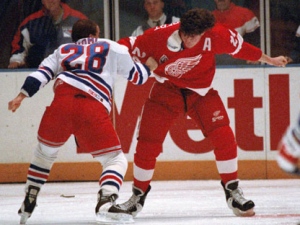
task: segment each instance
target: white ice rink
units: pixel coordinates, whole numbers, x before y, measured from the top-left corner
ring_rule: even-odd
[[[256,205],[255,209],[256,215],[250,218],[241,218],[234,216],[226,205],[224,193],[219,181],[215,180],[203,181],[156,181],[152,182],[152,189],[149,193],[143,210],[135,219],[135,225],[216,225],[280,225],[295,225],[300,223],[300,180],[296,179],[289,180],[243,180],[239,183],[244,192],[246,198],[252,199]],[[43,225],[51,225],[55,224],[64,225],[81,225],[96,224],[94,213],[98,189],[98,182],[81,182],[71,183],[67,182],[65,183],[46,183],[40,193],[38,200],[38,206],[26,224]],[[0,225],[14,225],[19,224],[19,218],[17,212],[24,197],[24,184],[0,184]],[[132,182],[125,182],[121,189],[120,196],[116,203],[125,202],[131,195],[131,188]],[[76,196],[71,198],[62,197],[62,195],[69,196]]]

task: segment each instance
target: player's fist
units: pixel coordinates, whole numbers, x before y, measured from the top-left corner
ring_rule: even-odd
[[[145,64],[148,66],[151,71],[153,71],[157,68],[158,64],[154,58],[150,57],[149,57],[146,62]]]
[[[25,97],[26,99],[26,95],[22,93],[19,93],[17,97],[12,100],[8,103],[8,110],[12,111],[13,112],[14,112],[20,107],[21,103],[22,102]]]
[[[288,62],[288,61],[287,57],[283,56],[277,56],[279,57],[275,57],[271,58],[272,65],[280,67],[285,67]]]

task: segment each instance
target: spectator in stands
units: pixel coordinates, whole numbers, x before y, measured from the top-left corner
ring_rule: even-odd
[[[71,7],[71,8],[79,10],[84,14],[88,16],[89,19],[95,21],[98,25],[101,31],[105,31],[104,25],[104,12],[105,10],[103,6],[103,1],[97,0],[61,0],[63,1]],[[100,37],[105,35],[104,32],[100,33]]]
[[[7,68],[9,62],[9,58],[11,53],[11,42],[20,22],[20,18],[19,17],[21,12],[21,8],[19,6],[19,0],[1,0],[0,3],[0,30],[2,34],[1,33],[0,40],[0,47],[1,51],[0,58],[0,68]]]
[[[260,42],[260,36],[259,29],[257,29],[260,25],[259,20],[252,11],[247,8],[235,5],[231,0],[215,0],[216,9],[212,11],[215,17],[217,22],[221,23],[224,25],[236,30],[246,41],[258,47]],[[225,55],[220,55],[222,56],[217,56],[216,61],[217,59],[217,64],[244,64],[245,61],[232,58],[231,56]]]
[[[67,4],[63,3],[59,0],[42,0],[43,8],[25,18],[21,23],[16,33],[12,42],[12,54],[8,68],[21,68],[19,67],[37,68],[41,61],[55,50],[60,45],[64,43],[72,42],[71,37],[71,32],[73,24],[80,19],[88,19],[85,15],[80,12],[70,8]]]
[[[165,24],[168,24],[179,21],[179,18],[175,17],[171,15],[166,15],[163,10],[164,8],[164,0],[143,0],[144,2],[144,9],[146,10],[147,14],[147,19],[139,26],[133,31],[132,36],[137,36],[143,34],[143,32],[147,29]]]
[[[300,25],[299,25],[295,33],[294,42],[294,47],[290,53],[290,55],[288,57],[288,62],[294,64],[299,64],[300,62]]]

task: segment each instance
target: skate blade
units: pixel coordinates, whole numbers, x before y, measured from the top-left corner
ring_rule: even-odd
[[[116,224],[114,225],[121,224],[127,224],[134,223],[133,216],[129,214],[121,213],[116,213],[102,212],[98,212],[96,215],[96,219],[97,223],[102,224]]]
[[[234,214],[239,217],[251,217],[255,215],[254,208],[250,209],[246,211],[242,211],[236,208],[234,208],[232,209]]]
[[[31,214],[24,212],[18,215],[22,216],[21,217],[20,220],[20,224],[26,224],[27,221],[30,216],[30,215]]]

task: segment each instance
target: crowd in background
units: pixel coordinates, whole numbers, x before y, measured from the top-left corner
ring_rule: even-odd
[[[298,28],[300,24],[300,17],[299,13],[300,7],[300,2],[297,0],[282,1],[278,0],[270,0],[270,38],[265,40],[270,40],[271,55],[285,55],[290,57],[291,63],[300,63],[300,28]],[[26,17],[42,8],[42,0],[2,0],[0,3],[0,29],[2,34],[0,38],[0,47],[1,51],[0,58],[0,69],[8,68],[9,63],[12,52],[12,42],[19,26]],[[144,0],[139,0],[135,1],[129,0],[119,0],[119,11],[120,37],[130,36],[135,29],[139,26],[142,20],[147,18],[147,13],[144,7]],[[75,10],[78,10],[91,19],[98,23],[101,31],[100,36],[104,38],[104,17],[105,13],[103,8],[104,0],[62,0],[61,2],[65,3]],[[215,0],[164,0],[164,13],[179,18],[183,13],[192,8],[198,7],[208,9],[212,11],[216,9],[216,5]],[[247,8],[253,12],[258,19],[265,17],[265,15],[260,15],[261,11],[260,6],[260,0],[231,0],[235,5]],[[255,34],[249,42],[260,47],[260,28],[257,28]],[[113,19],[114,15],[114,5],[110,5],[113,9],[109,13]],[[114,27],[110,26],[112,34]],[[259,24],[263,26],[266,31],[265,24]],[[238,64],[235,61],[231,64]],[[108,1],[112,4],[113,1]]]
[[[0,58],[0,68],[36,68],[41,59],[36,60],[37,57],[43,58],[47,56],[49,52],[46,51],[55,49],[61,44],[71,41],[70,34],[71,25],[79,19],[84,17],[89,18],[99,24],[100,29],[103,30],[103,0],[4,0],[0,2],[0,29],[3,34],[0,38],[0,47],[1,51]],[[53,17],[52,12],[45,7],[45,1],[50,5],[57,4],[53,2],[59,2],[68,8],[63,7],[63,12],[60,19],[58,17],[56,22],[53,18],[53,25],[49,21]],[[24,54],[24,48],[28,52],[25,54],[31,56],[25,62],[20,60],[27,57]],[[46,48],[41,50],[44,44]],[[39,25],[37,20],[42,21]],[[42,10],[42,14],[38,12]],[[36,36],[36,40],[32,39]],[[41,39],[45,39],[44,43]]]

